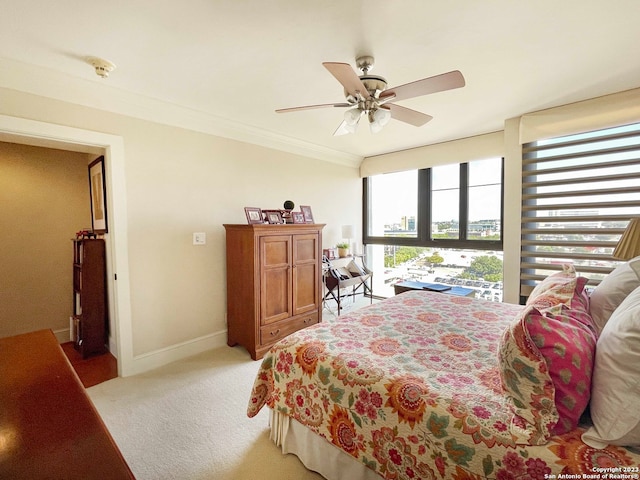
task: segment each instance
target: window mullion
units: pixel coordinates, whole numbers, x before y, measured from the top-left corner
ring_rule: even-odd
[[[421,243],[425,244],[432,240],[431,229],[431,217],[431,169],[422,169],[418,171],[418,204],[417,208],[418,238]]]
[[[469,220],[468,215],[468,200],[469,196],[468,194],[469,182],[468,163],[462,163],[460,166],[460,180],[459,187],[460,185],[459,198],[459,240],[463,241],[467,240]]]

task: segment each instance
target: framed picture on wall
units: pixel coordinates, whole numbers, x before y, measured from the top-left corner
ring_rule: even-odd
[[[314,223],[314,221],[312,211],[310,206],[304,206],[300,206],[301,211],[304,215],[305,223]]]
[[[106,187],[105,176],[105,167],[104,156],[101,156],[89,164],[88,168],[91,206],[92,228],[94,233],[101,234],[108,232]]]

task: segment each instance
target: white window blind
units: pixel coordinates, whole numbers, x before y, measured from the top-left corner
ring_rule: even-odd
[[[561,269],[563,263],[573,263],[580,274],[590,278],[589,285],[595,285],[620,262],[611,255],[630,218],[640,215],[640,123],[592,132],[533,142],[523,145],[522,200],[521,295],[527,296],[538,281]]]

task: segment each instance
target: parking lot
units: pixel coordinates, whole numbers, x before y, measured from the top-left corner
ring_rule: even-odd
[[[393,284],[410,280],[431,283],[437,283],[474,289],[476,298],[481,298],[491,301],[501,302],[503,295],[503,282],[490,282],[483,279],[470,280],[458,278],[474,258],[479,255],[479,251],[471,251],[457,250],[440,252],[445,260],[441,265],[434,265],[430,267],[421,266],[417,259],[392,267],[383,268],[381,275],[374,271],[374,294],[382,296],[394,296]],[[486,252],[490,254],[502,259],[502,252]]]

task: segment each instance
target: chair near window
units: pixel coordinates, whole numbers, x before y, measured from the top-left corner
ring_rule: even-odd
[[[367,268],[363,261],[361,266],[356,262],[355,258],[348,262],[345,266],[341,267],[335,265],[325,256],[323,256],[323,281],[326,287],[326,292],[322,301],[335,301],[337,304],[337,314],[340,315],[346,300],[351,299],[355,300],[356,296],[361,294],[364,296],[369,295],[370,299],[370,303],[372,303],[372,280],[373,272]]]

